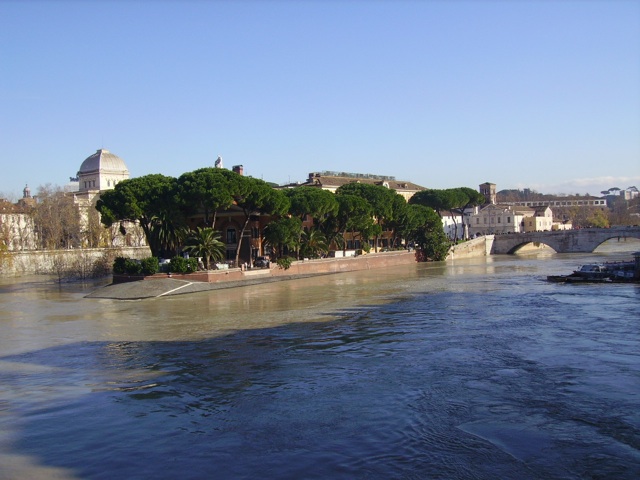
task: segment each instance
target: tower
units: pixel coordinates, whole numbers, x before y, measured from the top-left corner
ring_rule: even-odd
[[[489,182],[485,182],[479,186],[479,192],[486,198],[486,203],[491,204],[496,204],[496,184],[491,183]]]

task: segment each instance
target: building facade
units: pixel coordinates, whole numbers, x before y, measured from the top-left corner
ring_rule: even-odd
[[[322,172],[313,172],[309,174],[307,181],[300,183],[285,186],[284,188],[289,188],[301,186],[309,186],[321,188],[335,193],[338,188],[343,185],[356,182],[382,186],[393,189],[407,201],[417,192],[425,189],[425,188],[412,182],[395,180],[395,177],[369,174],[362,174],[342,172],[324,171]]]

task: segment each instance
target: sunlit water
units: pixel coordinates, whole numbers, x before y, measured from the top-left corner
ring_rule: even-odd
[[[267,478],[584,479],[640,479],[640,285],[566,285],[545,282],[546,275],[564,274],[594,259],[624,259],[631,255],[603,251],[590,255],[502,256],[310,278],[250,287],[131,302],[84,299],[95,286],[56,286],[38,279],[0,282],[0,479],[46,478],[133,479]]]

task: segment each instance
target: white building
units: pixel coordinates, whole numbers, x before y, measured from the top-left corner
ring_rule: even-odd
[[[443,214],[441,218],[442,220],[444,233],[450,240],[461,239],[466,239],[468,232],[465,233],[466,225],[462,215],[458,215],[452,216],[451,214],[445,215]]]
[[[36,237],[33,218],[30,214],[30,210],[35,203],[35,199],[31,195],[29,187],[25,186],[23,190],[23,197],[15,204],[0,199],[0,244],[5,244],[7,251],[31,250],[36,248]]]
[[[99,149],[95,153],[84,160],[77,174],[78,178],[79,192],[98,191],[102,191],[114,188],[117,183],[121,181],[129,178],[129,172],[125,163],[121,158],[105,149]]]
[[[553,228],[553,216],[551,208],[547,206],[533,207],[533,215],[525,216],[523,219],[523,231],[528,232],[551,231]]]
[[[508,205],[502,205],[490,204],[480,208],[476,207],[475,212],[470,215],[468,220],[469,224],[469,235],[472,237],[482,235],[517,233],[524,231],[524,221],[525,217],[532,217],[536,214],[533,209],[526,207],[519,207]]]
[[[99,149],[92,155],[88,157],[83,161],[77,174],[78,190],[73,193],[74,201],[79,207],[82,229],[86,236],[90,228],[89,214],[94,212],[96,203],[102,192],[112,189],[120,182],[129,178],[129,171],[124,161],[118,156],[105,149]],[[120,234],[119,223],[109,228],[109,245],[114,246],[140,246],[145,245],[144,236],[139,226],[131,224],[124,225],[126,233],[124,237]]]

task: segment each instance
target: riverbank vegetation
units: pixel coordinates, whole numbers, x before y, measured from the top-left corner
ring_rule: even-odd
[[[239,264],[241,248],[251,219],[268,218],[266,226],[257,234],[275,262],[279,258],[316,258],[326,255],[329,250],[347,250],[347,238],[357,239],[364,249],[376,248],[384,232],[390,248],[402,248],[413,243],[421,253],[419,260],[443,260],[448,252],[449,241],[444,233],[442,223],[428,196],[419,196],[409,203],[394,190],[375,184],[351,183],[339,187],[335,193],[308,186],[279,190],[266,182],[219,168],[203,168],[174,178],[155,174],[122,181],[113,189],[103,193],[96,206],[106,227],[129,222],[141,226],[154,257],[172,258],[184,251],[203,258],[206,268],[210,268],[210,260],[217,261],[223,258],[225,246],[216,227],[218,217],[232,209],[240,224],[234,263]],[[485,199],[473,190],[464,188],[445,191],[454,199],[445,204],[449,211]],[[310,227],[303,224],[310,218],[313,222]]]

